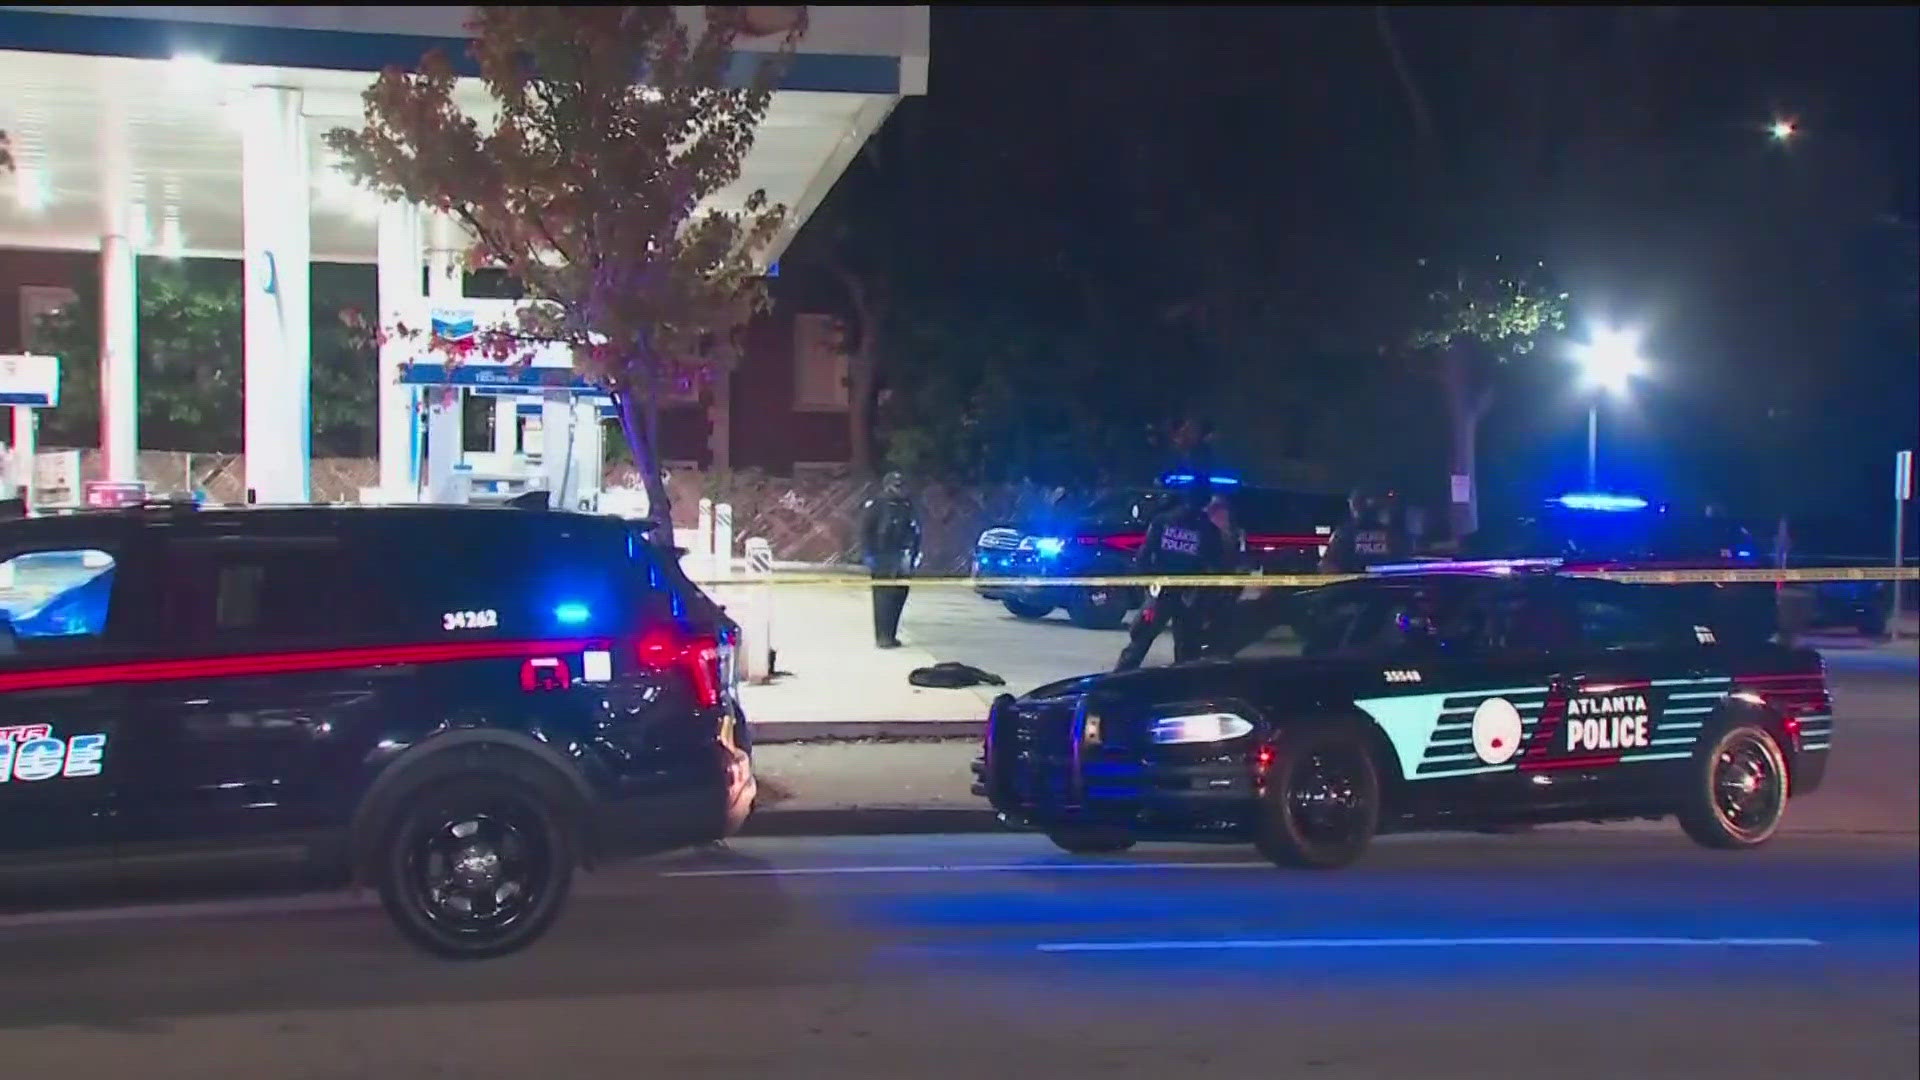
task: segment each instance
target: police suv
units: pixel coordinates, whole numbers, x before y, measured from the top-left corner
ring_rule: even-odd
[[[453,957],[493,956],[525,946],[549,928],[568,895],[574,869],[613,857],[719,839],[741,828],[755,796],[747,732],[734,692],[734,626],[637,527],[620,519],[527,509],[450,507],[197,509],[170,505],[25,518],[13,506],[0,538],[0,866],[43,880],[61,871],[184,873],[210,862],[304,865],[375,887],[400,932],[426,950]]]

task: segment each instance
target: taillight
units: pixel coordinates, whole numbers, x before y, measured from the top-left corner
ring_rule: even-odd
[[[722,676],[719,644],[712,636],[688,635],[667,627],[657,627],[642,634],[635,643],[635,658],[643,669],[658,672],[681,671],[688,677],[697,706],[716,707],[722,698]]]

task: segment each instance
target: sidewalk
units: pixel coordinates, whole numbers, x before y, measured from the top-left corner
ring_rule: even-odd
[[[775,742],[802,732],[810,737],[891,734],[973,734],[985,717],[993,697],[1004,688],[928,689],[912,686],[907,679],[912,670],[933,665],[939,658],[915,642],[910,626],[902,629],[902,648],[883,651],[874,645],[869,591],[855,586],[786,586],[757,590],[749,586],[715,586],[713,593],[748,625],[748,648],[754,648],[752,610],[759,594],[772,596],[777,675],[770,684],[743,684],[740,697],[759,740]]]

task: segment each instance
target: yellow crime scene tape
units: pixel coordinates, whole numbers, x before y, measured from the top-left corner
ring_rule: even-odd
[[[1363,574],[1247,574],[1179,576],[1025,577],[985,578],[957,575],[872,579],[859,569],[842,572],[793,572],[700,579],[695,582],[702,587],[795,586],[831,586],[865,588],[875,584],[904,584],[913,587],[971,587],[987,585],[997,588],[1070,587],[1074,588],[1191,587],[1233,588],[1312,587],[1370,576]],[[1769,584],[1840,581],[1920,581],[1920,567],[1884,567],[1773,569],[1580,570],[1559,572],[1563,575],[1644,584]],[[1445,570],[1449,564],[1436,562],[1434,570]]]

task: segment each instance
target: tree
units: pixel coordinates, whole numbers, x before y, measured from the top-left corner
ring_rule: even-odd
[[[787,212],[755,190],[737,211],[700,207],[736,180],[780,75],[806,27],[805,8],[708,7],[697,40],[670,6],[615,6],[483,6],[474,8],[469,49],[495,110],[485,127],[455,102],[457,74],[444,53],[429,53],[414,74],[389,68],[365,94],[365,126],[328,132],[325,142],[344,159],[344,170],[386,198],[412,201],[457,219],[474,240],[468,263],[503,268],[533,297],[518,326],[485,333],[469,346],[501,360],[524,359],[542,342],[570,347],[576,371],[612,392],[656,521],[671,520],[658,452],[658,392],[688,372],[704,377],[730,363],[732,332],[767,303],[756,257],[774,240]],[[780,50],[743,85],[729,79],[734,43],[742,33],[766,33],[780,33]],[[440,345],[454,363],[463,354]]]
[[[145,257],[137,262],[139,399],[141,440],[149,448],[230,453],[241,448],[244,320],[238,263],[212,260],[167,261]],[[338,316],[357,295],[350,275],[371,276],[357,268],[325,268],[315,275],[313,302],[315,333],[312,365],[314,442],[325,451],[363,454],[371,443],[376,372],[372,350],[352,337]],[[89,275],[76,293],[76,300],[44,319],[38,329],[46,351],[61,358],[61,405],[47,414],[42,436],[51,445],[90,446],[99,442],[99,309],[96,279]]]
[[[1533,352],[1545,335],[1564,330],[1568,296],[1543,282],[1542,264],[1516,266],[1496,256],[1488,264],[1456,264],[1425,292],[1411,330],[1400,343],[1405,353],[1423,365],[1439,383],[1449,422],[1451,475],[1467,477],[1468,499],[1452,502],[1456,538],[1472,533],[1478,528],[1477,441],[1479,426],[1496,400],[1498,367]],[[1421,259],[1418,268],[1427,271],[1437,270],[1440,264]]]

